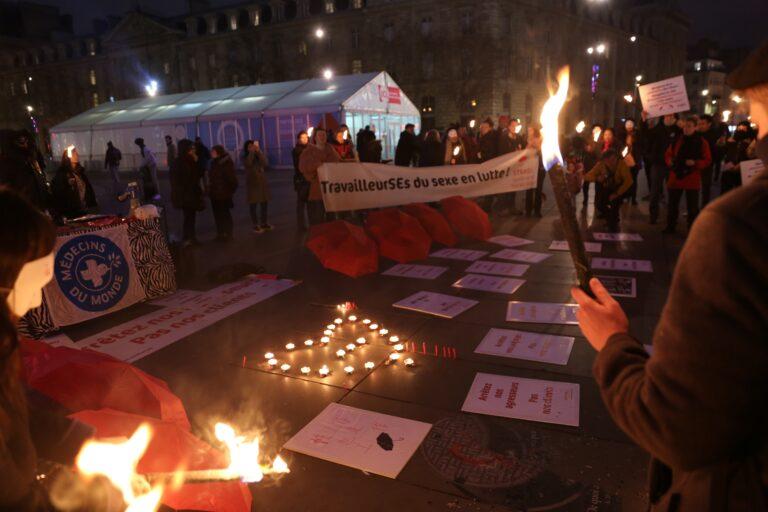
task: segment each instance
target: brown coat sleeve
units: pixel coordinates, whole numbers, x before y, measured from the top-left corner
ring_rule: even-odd
[[[688,470],[739,457],[739,453],[752,453],[766,436],[766,396],[768,392],[768,353],[766,292],[768,288],[768,267],[764,261],[768,240],[765,229],[757,229],[738,218],[708,207],[700,215],[678,260],[668,300],[654,336],[654,354],[649,359],[638,342],[627,335],[617,335],[611,338],[595,360],[594,373],[609,412],[623,431],[654,456],[675,469]]]

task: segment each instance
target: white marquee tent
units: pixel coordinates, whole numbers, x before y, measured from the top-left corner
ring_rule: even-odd
[[[353,137],[364,125],[374,125],[384,148],[383,158],[393,158],[399,134],[407,122],[420,127],[419,111],[386,72],[338,76],[328,79],[321,78],[165,95],[104,103],[53,127],[51,133],[54,159],[58,160],[67,146],[73,144],[77,147],[83,164],[91,168],[102,168],[107,141],[111,141],[123,154],[122,168],[135,168],[139,161],[138,147],[132,142],[139,136],[154,151],[162,167],[165,162],[166,150],[164,136],[169,133],[175,140],[200,136],[206,147],[221,144],[237,159],[244,143],[247,139],[259,140],[272,166],[286,167],[292,165],[291,152],[298,132],[312,126],[324,125],[332,128],[339,124],[347,124]]]

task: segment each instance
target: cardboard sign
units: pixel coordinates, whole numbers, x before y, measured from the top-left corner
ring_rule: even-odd
[[[644,240],[640,234],[633,233],[593,233],[593,239],[601,241],[637,241],[639,242]]]
[[[431,424],[351,407],[335,403],[331,403],[316,417],[285,444],[284,448],[324,460],[394,479],[397,477],[431,429]]]
[[[579,426],[579,384],[540,380],[481,373],[477,373],[461,410],[467,412],[518,419],[573,426]]]
[[[487,241],[500,245],[511,248],[534,243],[533,241],[525,239],[510,235],[499,235],[487,239]]]
[[[445,248],[430,254],[430,257],[468,261],[474,261],[480,259],[489,253],[488,252],[476,250],[448,248]]]
[[[435,279],[444,273],[449,267],[432,266],[430,265],[406,264],[397,264],[386,271],[382,273],[382,275],[411,278],[432,280]]]
[[[741,176],[742,186],[747,186],[760,174],[764,171],[765,167],[761,159],[751,160],[743,161],[739,164]]]
[[[562,365],[567,365],[575,338],[569,337],[507,329],[491,328],[475,350],[476,353]]]
[[[596,276],[613,297],[625,297],[634,298],[637,296],[636,285],[636,279],[632,277],[618,276]]]
[[[508,294],[513,294],[521,286],[526,282],[522,279],[518,279],[487,275],[468,274],[452,284],[453,287],[457,288]]]
[[[690,106],[683,75],[672,78],[639,86],[639,92],[643,110],[645,110],[651,118],[682,112],[690,110]]]
[[[394,304],[392,307],[425,313],[444,318],[453,318],[467,310],[478,304],[478,301],[463,298],[454,296],[424,291],[410,296]]]
[[[570,249],[567,241],[553,241],[549,247],[549,250],[565,251],[569,251]],[[602,249],[602,244],[593,242],[584,242],[585,248],[586,251],[592,253],[600,253]]]
[[[653,272],[652,263],[648,260],[621,259],[605,258],[593,258],[591,262],[591,268],[599,270],[631,271],[638,272]]]
[[[527,271],[530,266],[525,264],[506,263],[486,261],[474,261],[464,272],[469,273],[488,274],[512,277],[517,277],[521,276]]]
[[[509,322],[518,322],[537,323],[554,324],[577,325],[578,321],[576,317],[576,312],[578,309],[578,304],[565,304],[510,301],[508,304],[506,319]]]
[[[501,259],[531,263],[538,263],[550,257],[550,254],[512,249],[505,249],[491,255],[491,257]]]

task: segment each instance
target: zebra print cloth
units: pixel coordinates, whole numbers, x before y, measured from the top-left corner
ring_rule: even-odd
[[[172,293],[176,290],[175,269],[165,238],[160,226],[160,218],[144,220],[131,220],[128,224],[128,231],[131,253],[139,278],[148,300]],[[18,328],[21,335],[37,339],[44,337],[58,330],[51,317],[49,307],[44,295],[42,306],[27,313],[19,322]],[[66,234],[80,234],[100,230],[102,227],[86,227]]]

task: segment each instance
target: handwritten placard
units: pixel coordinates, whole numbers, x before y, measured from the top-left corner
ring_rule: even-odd
[[[538,263],[550,257],[550,254],[527,251],[512,249],[504,249],[491,255],[493,258],[524,262],[527,263]]]
[[[475,261],[464,271],[467,273],[487,274],[507,276],[510,277],[518,277],[523,275],[528,269],[530,265],[522,264],[509,263],[486,261]]]
[[[499,235],[487,239],[487,241],[500,245],[511,248],[534,243],[533,241],[511,235]]]
[[[439,266],[412,264],[397,264],[382,273],[382,275],[430,280],[434,280],[445,272],[449,268]]]
[[[642,235],[635,233],[604,233],[596,232],[592,234],[594,239],[600,241],[618,241],[622,242],[627,241],[635,241],[639,242],[643,241]]]
[[[474,261],[482,258],[488,253],[484,251],[464,249],[449,248],[445,248],[430,254],[431,257],[468,261]]]
[[[512,294],[526,282],[522,279],[510,278],[490,275],[468,274],[451,285],[456,288],[508,294]]]
[[[642,85],[638,88],[643,109],[648,113],[649,117],[658,117],[690,110],[690,106],[687,92],[685,84],[684,77],[681,75],[653,83]]]
[[[444,318],[453,318],[467,310],[478,304],[478,301],[463,298],[454,296],[424,291],[412,295],[394,304],[393,307],[403,309],[420,312]]]
[[[507,329],[491,328],[475,350],[476,353],[562,365],[567,365],[575,338],[571,337]]]
[[[591,262],[591,269],[623,271],[644,272],[653,272],[652,262],[648,260],[623,259],[601,258],[593,258]]]
[[[569,251],[569,244],[565,241],[554,241],[549,245],[549,250],[564,251]],[[594,242],[584,242],[585,250],[591,253],[600,253],[602,249],[602,244]]]
[[[745,186],[749,185],[765,168],[765,167],[761,159],[751,160],[743,161],[739,164],[741,176],[742,185]]]
[[[506,318],[507,322],[518,322],[573,325],[579,324],[576,315],[578,308],[578,304],[568,304],[548,303],[513,301],[508,302]]]

